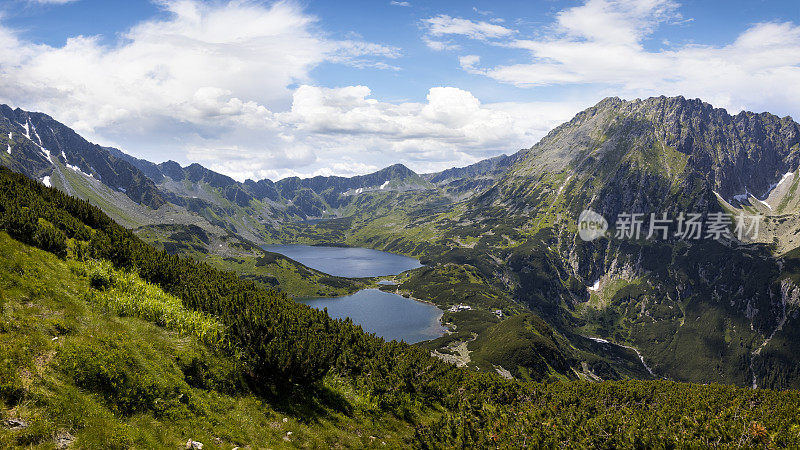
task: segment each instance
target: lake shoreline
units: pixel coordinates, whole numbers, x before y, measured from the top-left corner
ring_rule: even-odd
[[[323,296],[293,297],[295,301],[320,310],[326,309],[331,317],[342,319],[348,317],[365,330],[389,340],[403,340],[409,343],[416,343],[437,338],[446,334],[449,330],[442,322],[444,311],[432,302],[414,297],[398,289],[399,284],[382,285],[383,282],[397,283],[405,272],[425,266],[418,260],[407,256],[361,247],[296,245],[262,246],[265,251],[277,253],[294,260],[310,268],[329,275],[366,281],[364,288],[350,294],[331,297]]]
[[[361,289],[355,294],[331,298],[317,297],[294,300],[319,310],[327,309],[329,315],[333,318],[343,319],[348,317],[368,332],[373,333],[387,340],[401,340],[413,344],[438,338],[447,334],[450,330],[442,322],[444,311],[431,302],[374,288]]]

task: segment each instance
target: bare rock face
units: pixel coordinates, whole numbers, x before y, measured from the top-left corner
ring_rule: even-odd
[[[611,97],[578,114],[570,121],[556,128],[511,166],[505,179],[483,197],[483,204],[502,204],[517,210],[527,207],[536,207],[539,200],[552,200],[552,195],[544,195],[539,198],[520,196],[520,192],[542,189],[542,193],[560,188],[571,211],[589,206],[605,215],[615,216],[621,212],[649,212],[654,209],[688,206],[704,210],[718,208],[714,192],[729,201],[746,192],[763,199],[781,178],[800,164],[800,126],[789,117],[780,118],[768,113],[743,112],[734,116],[697,99],[657,97],[644,100],[626,101]],[[564,185],[555,184],[557,177]]]
[[[59,171],[67,170],[88,175],[116,191],[123,192],[132,200],[142,205],[157,208],[165,204],[165,199],[154,183],[142,172],[124,159],[114,155],[108,149],[89,142],[77,134],[74,130],[42,113],[24,111],[18,108],[13,110],[6,105],[0,105],[0,136],[8,137],[9,158],[0,163],[32,178],[40,179],[44,176],[57,176]]]

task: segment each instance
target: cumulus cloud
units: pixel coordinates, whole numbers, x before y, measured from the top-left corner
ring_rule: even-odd
[[[14,50],[0,54],[0,95],[23,105],[33,103],[88,132],[126,120],[137,120],[143,116],[167,115],[190,119],[212,117],[235,121],[250,113],[264,114],[263,106],[277,105],[288,95],[287,84],[307,79],[308,70],[337,50],[336,45],[320,40],[310,31],[314,21],[289,4],[279,3],[268,8],[246,3],[234,3],[212,6],[192,1],[180,0],[163,3],[170,14],[169,19],[148,21],[133,27],[117,45],[103,45],[99,37],[81,36],[68,39],[63,48],[19,42],[9,31],[1,35],[2,47]]]
[[[0,24],[0,101],[24,108],[46,112],[90,138],[153,159],[201,160],[239,174],[265,167],[275,171],[302,167],[320,159],[313,149],[293,136],[287,124],[277,120],[274,111],[286,110],[293,102],[291,85],[310,82],[309,71],[325,62],[375,69],[398,69],[386,62],[402,56],[400,48],[352,39],[339,41],[327,38],[316,18],[305,13],[297,4],[288,2],[263,3],[234,0],[226,3],[191,0],[166,0],[159,3],[165,9],[166,17],[141,22],[123,34],[118,41],[108,45],[100,36],[74,36],[62,46],[51,46],[24,41],[16,32]]]
[[[732,42],[721,45],[665,43],[666,48],[655,50],[646,48],[646,42],[659,27],[686,23],[689,19],[682,17],[677,3],[671,0],[588,0],[582,5],[566,9],[556,14],[554,23],[540,29],[536,38],[525,39],[514,36],[493,44],[524,50],[530,54],[530,62],[480,67],[474,59],[460,60],[464,70],[521,87],[594,85],[599,90],[630,98],[654,95],[682,95],[702,98],[716,105],[736,111],[742,109],[769,110],[782,114],[795,112],[800,97],[800,26],[789,22],[756,23],[745,30]]]
[[[435,87],[430,89],[425,102],[387,103],[371,98],[371,90],[365,86],[353,86],[333,89],[304,85],[295,90],[291,111],[275,115],[276,119],[295,128],[294,135],[315,148],[323,148],[330,159],[359,157],[371,167],[386,165],[386,161],[407,163],[418,171],[435,171],[462,164],[468,164],[503,151],[511,151],[526,147],[576,111],[578,105],[566,103],[505,103],[483,104],[470,92],[453,87]]]
[[[80,131],[91,131],[122,121],[166,114],[184,119],[216,118],[231,123],[269,118],[264,109],[284,106],[290,95],[287,85],[308,80],[308,71],[323,61],[362,65],[399,56],[399,49],[366,42],[323,40],[314,31],[315,19],[304,14],[292,3],[277,3],[270,7],[244,2],[211,5],[189,0],[175,0],[162,3],[171,15],[167,20],[147,21],[132,28],[120,43],[110,46],[101,44],[99,37],[80,36],[69,39],[63,47],[52,47],[21,42],[8,30],[0,34],[0,46],[7,50],[0,57],[0,95],[23,104],[34,103],[79,127]]]

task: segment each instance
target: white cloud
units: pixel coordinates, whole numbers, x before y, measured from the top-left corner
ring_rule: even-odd
[[[679,5],[671,0],[588,0],[584,5],[563,10],[557,14],[557,29],[572,38],[580,38],[595,41],[622,44],[636,44],[645,36],[649,34],[661,23],[672,20],[680,20],[681,17],[677,10]]]
[[[455,50],[460,49],[460,46],[454,43],[450,40],[444,40],[434,39],[426,35],[422,37],[423,41],[427,47],[435,51]]]
[[[507,103],[483,104],[469,92],[455,87],[435,87],[430,89],[425,103],[410,102],[397,104],[382,102],[372,98],[370,88],[363,86],[354,86],[332,89],[303,85],[295,91],[291,111],[275,115],[277,120],[295,129],[294,135],[313,148],[322,149],[328,160],[357,157],[372,168],[387,165],[387,161],[404,163],[421,172],[440,170],[457,165],[465,165],[495,154],[528,147],[550,129],[571,116],[578,109],[578,105],[567,103],[535,103],[525,104]]]
[[[401,56],[401,50],[397,47],[384,45],[361,41],[346,40],[335,42],[335,51],[328,57],[328,61],[345,64],[358,68],[373,68],[387,70],[400,70],[400,68],[375,59],[376,58],[388,58],[393,59]]]
[[[397,1],[393,0],[389,2],[389,4],[395,6],[410,7],[411,5],[409,2],[405,1]]]
[[[466,70],[474,70],[475,66],[480,62],[480,55],[465,55],[459,57],[460,66]]]
[[[467,89],[443,86],[430,88],[424,101],[393,103],[374,98],[368,86],[317,87],[308,73],[325,62],[374,69],[399,70],[393,64],[404,52],[395,46],[364,41],[357,33],[345,40],[330,40],[319,22],[293,3],[215,2],[172,0],[163,3],[169,15],[138,24],[111,46],[99,37],[77,35],[58,47],[25,42],[11,29],[0,26],[0,101],[48,113],[102,144],[115,144],[136,155],[158,160],[196,161],[237,178],[327,174],[351,175],[370,171],[399,161],[422,173],[467,164],[498,153],[529,147],[549,130],[606,94],[631,97],[663,94],[697,96],[723,107],[795,111],[800,99],[800,27],[791,23],[755,23],[727,45],[670,44],[663,50],[648,49],[646,43],[658,27],[685,22],[678,5],[669,0],[593,0],[555,14],[553,23],[539,29],[535,37],[522,38],[518,31],[492,23],[440,15],[421,21],[426,45],[435,50],[470,50],[458,58],[461,69],[520,87],[592,85],[593,97],[547,102],[483,103]],[[490,65],[497,57],[481,54],[478,43],[493,51],[499,46],[520,50],[531,58],[520,64]]]
[[[700,98],[735,112],[741,109],[768,110],[779,114],[796,113],[800,98],[800,27],[793,23],[756,23],[745,30],[732,42],[724,45],[682,44],[671,43],[665,50],[646,49],[646,42],[657,28],[687,22],[681,15],[678,4],[670,0],[588,0],[583,5],[566,9],[557,14],[554,23],[540,30],[541,35],[531,39],[509,38],[493,44],[526,50],[530,55],[530,62],[481,67],[473,60],[460,61],[464,70],[522,87],[585,85],[594,85],[595,89],[628,98],[656,95],[681,95]]]
[[[3,46],[14,50],[0,54],[0,95],[23,105],[33,103],[88,132],[124,121],[165,114],[182,119],[199,117],[199,110],[205,116],[217,116],[236,121],[246,112],[255,111],[262,105],[269,107],[281,104],[289,93],[286,86],[293,82],[306,80],[309,69],[340,49],[336,44],[321,40],[312,33],[314,19],[304,15],[292,4],[278,3],[268,8],[246,3],[234,3],[212,6],[193,1],[180,0],[164,3],[171,15],[168,19],[144,22],[131,29],[120,43],[112,46],[103,45],[97,37],[71,37],[62,48],[30,44],[12,38],[3,40]],[[218,111],[210,111],[209,92],[215,92]]]
[[[495,24],[483,21],[474,21],[460,18],[456,18],[446,15],[439,15],[427,19],[423,19],[422,23],[427,29],[428,34],[432,36],[439,37],[446,35],[462,35],[472,39],[483,40],[494,38],[506,37],[514,34],[514,30]]]
[[[267,7],[251,2],[209,3],[186,0],[164,2],[169,17],[137,24],[116,45],[104,45],[99,37],[73,37],[62,48],[23,42],[14,32],[0,25],[0,98],[27,109],[45,111],[99,143],[116,145],[136,155],[156,160],[175,159],[186,163],[195,161],[239,179],[323,174],[356,175],[400,161],[419,171],[432,171],[470,163],[499,152],[528,146],[550,128],[571,114],[550,105],[483,104],[469,92],[455,87],[432,87],[425,102],[387,103],[373,98],[367,86],[348,86],[332,89],[311,86],[310,70],[325,61],[360,67],[393,68],[386,63],[401,56],[400,48],[360,40],[358,34],[343,42],[326,39],[315,20],[292,3],[277,3]],[[460,32],[479,38],[508,34],[500,28],[457,20],[432,24],[432,33],[449,34]]]
[[[358,67],[398,69],[384,62],[401,56],[400,48],[352,39],[337,41],[326,38],[315,18],[306,14],[295,3],[279,2],[266,6],[257,2],[237,1],[208,3],[194,0],[168,0],[161,3],[168,15],[137,24],[110,46],[97,36],[75,36],[59,47],[25,42],[13,30],[0,25],[0,101],[24,108],[46,112],[92,140],[121,147],[134,154],[154,159],[202,160],[212,166],[241,174],[269,166],[273,171],[304,167],[318,160],[315,149],[293,136],[291,126],[277,120],[274,111],[284,110],[292,104],[292,84],[310,82],[309,71],[325,61]]]

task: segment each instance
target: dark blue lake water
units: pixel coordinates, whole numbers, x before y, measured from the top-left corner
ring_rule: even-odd
[[[384,292],[377,289],[366,289],[345,297],[298,300],[320,310],[327,307],[329,316],[336,318],[350,317],[354,323],[360,324],[365,331],[377,334],[387,340],[403,340],[409,343],[414,343],[439,337],[444,334],[444,328],[440,323],[442,311],[435,306],[403,297],[396,294]]]
[[[440,323],[442,311],[435,306],[376,289],[367,289],[348,296],[332,298],[303,299],[299,301],[320,310],[327,308],[329,316],[336,318],[349,317],[366,331],[380,336],[387,340],[403,340],[410,343],[436,338],[444,334],[444,328]],[[332,275],[347,277],[370,277],[394,275],[422,266],[418,260],[400,255],[362,248],[322,247],[298,245],[281,245],[279,246],[264,246],[265,250],[282,254],[307,266]]]
[[[323,247],[300,245],[274,245],[272,246],[263,246],[264,250],[282,254],[309,267],[331,275],[355,278],[395,275],[407,270],[418,268],[422,266],[417,259],[371,249],[362,248]]]

